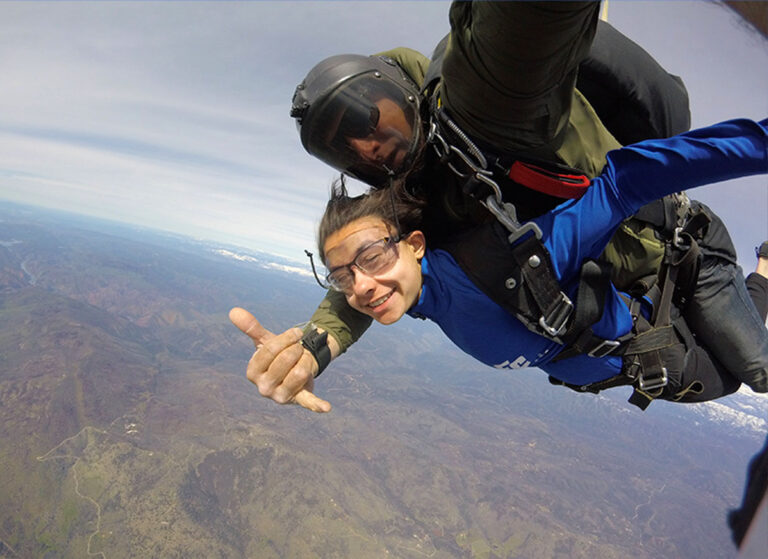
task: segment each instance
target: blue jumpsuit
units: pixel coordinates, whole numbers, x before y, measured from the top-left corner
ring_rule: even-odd
[[[607,166],[581,199],[567,202],[534,220],[542,231],[544,244],[550,252],[555,272],[568,296],[575,292],[583,259],[598,257],[621,221],[647,203],[673,192],[743,176],[768,173],[768,121],[733,120],[663,140],[650,140],[610,152]],[[580,385],[607,379],[621,372],[622,359],[614,356],[595,358],[582,355],[553,363],[553,359],[564,347],[534,333],[489,298],[471,282],[449,254],[442,250],[428,250],[422,261],[423,287],[418,303],[408,311],[410,315],[432,319],[459,348],[486,364],[499,368],[540,367],[554,377],[567,383]],[[724,337],[732,330],[739,356],[714,355],[738,378],[758,390],[768,370],[768,333],[748,297],[741,277],[740,282],[731,282],[730,288],[744,291],[736,298],[742,303],[706,316],[690,327],[698,335],[711,327]],[[592,328],[598,336],[614,340],[630,331],[632,320],[628,309],[616,290],[611,289],[602,318]],[[735,263],[721,259],[714,267],[730,269],[729,274],[708,274],[706,258],[702,268],[705,278],[697,284],[697,290],[721,290],[730,277],[741,276]],[[694,297],[694,313],[707,303]]]

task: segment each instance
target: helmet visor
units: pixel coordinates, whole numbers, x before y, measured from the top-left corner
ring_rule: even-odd
[[[407,91],[380,74],[367,73],[344,82],[313,108],[312,114],[302,126],[302,132],[306,134],[305,147],[312,154],[339,170],[375,186],[384,183],[390,171],[399,173],[405,170],[418,141],[419,133],[418,106],[413,97]]]

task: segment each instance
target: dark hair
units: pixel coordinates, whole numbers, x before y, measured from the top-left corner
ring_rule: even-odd
[[[419,228],[421,224],[424,201],[408,194],[401,181],[396,182],[388,188],[373,189],[358,196],[349,196],[343,174],[331,186],[330,197],[319,225],[317,238],[319,258],[325,264],[324,246],[328,237],[353,221],[366,217],[375,217],[380,218],[395,229],[399,228],[398,233],[402,235]]]

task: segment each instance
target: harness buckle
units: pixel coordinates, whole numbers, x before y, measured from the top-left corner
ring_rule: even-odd
[[[681,234],[683,231],[683,227],[679,226],[674,229],[673,234],[672,241],[672,245],[677,248],[683,248],[683,243]]]
[[[560,300],[549,316],[541,316],[538,323],[543,330],[552,337],[556,337],[563,333],[567,322],[573,311],[574,306],[570,299],[562,292],[560,294]]]
[[[535,222],[527,222],[521,225],[517,220],[516,210],[513,204],[509,203],[499,203],[500,197],[496,198],[491,195],[482,203],[510,233],[508,240],[509,244],[514,244],[517,240],[528,232],[532,232],[536,238],[541,239],[543,235],[541,230]]]
[[[656,376],[649,378],[645,377],[642,373],[638,376],[638,385],[639,389],[645,392],[662,388],[666,386],[668,382],[668,375],[666,367],[661,367],[661,372]]]
[[[588,357],[601,358],[610,355],[613,351],[621,345],[621,342],[614,340],[603,340],[600,344],[587,353]]]

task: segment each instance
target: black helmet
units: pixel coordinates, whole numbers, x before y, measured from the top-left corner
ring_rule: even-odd
[[[296,119],[303,146],[309,153],[342,172],[375,186],[384,184],[390,170],[398,174],[407,169],[419,145],[422,135],[419,107],[420,101],[419,89],[394,60],[384,56],[338,55],[323,60],[310,71],[302,83],[297,86],[292,101],[291,116]],[[360,148],[361,142],[373,145],[377,146],[369,150]],[[357,148],[351,146],[357,142]]]

